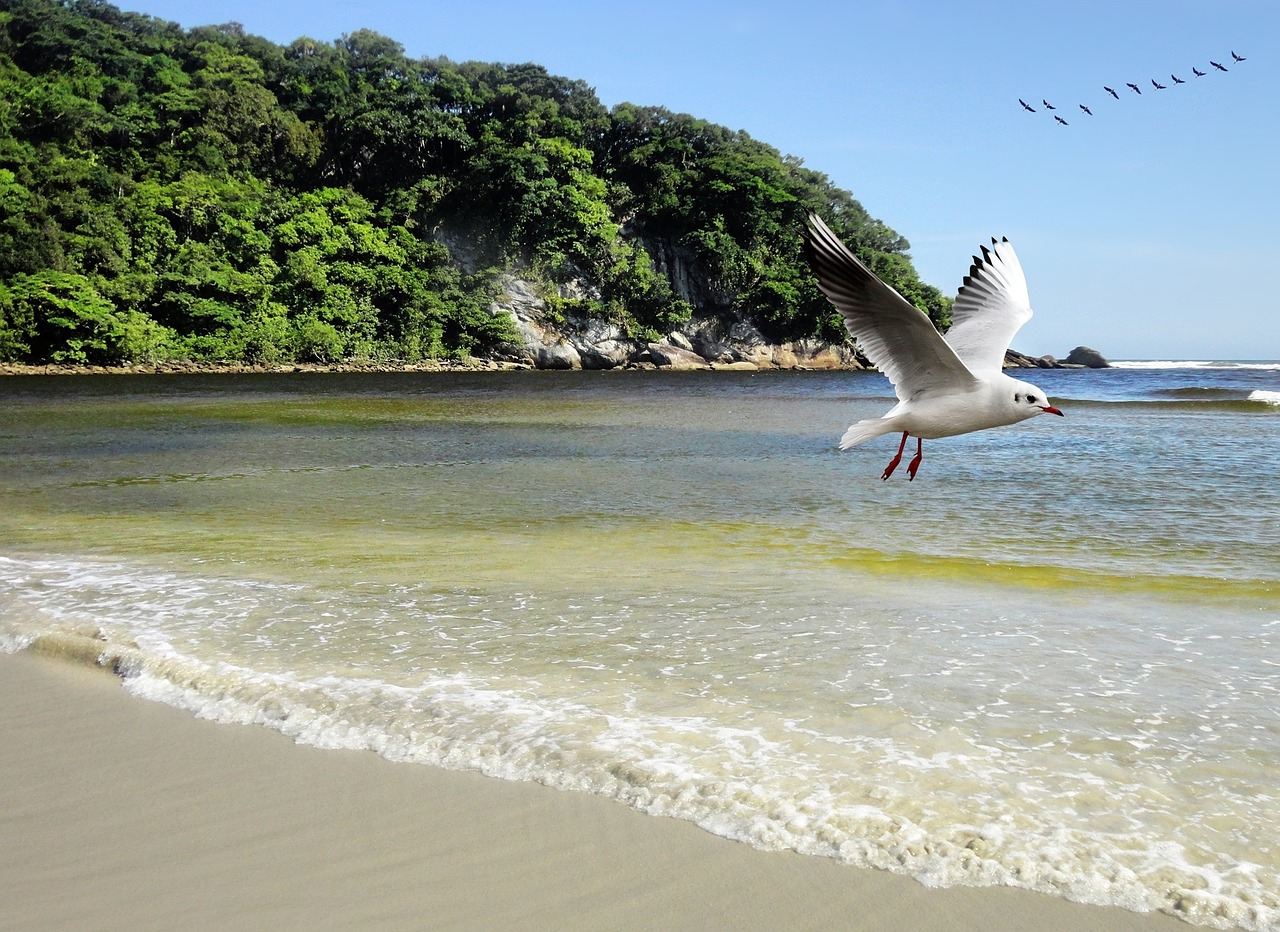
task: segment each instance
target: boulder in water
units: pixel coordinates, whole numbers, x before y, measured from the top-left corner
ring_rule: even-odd
[[[1076,346],[1068,355],[1064,361],[1071,365],[1079,365],[1089,368],[1110,368],[1110,364],[1102,354],[1096,350],[1086,346]]]

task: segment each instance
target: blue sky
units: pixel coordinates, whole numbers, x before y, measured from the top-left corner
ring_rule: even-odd
[[[910,242],[913,261],[925,280],[953,295],[980,243],[1004,235],[1015,244],[1027,275],[1035,316],[1013,342],[1024,353],[1061,355],[1084,343],[1115,359],[1280,359],[1280,169],[1280,4],[1272,0],[1191,0],[988,3],[920,0],[827,2],[541,0],[537,3],[391,0],[116,0],[119,6],[192,26],[237,21],[250,32],[283,44],[303,35],[327,41],[366,27],[398,40],[410,56],[542,64],[553,73],[593,85],[603,104],[659,105],[744,131],[827,175]],[[1070,125],[1060,127],[1040,103],[1045,98]],[[1038,108],[1027,114],[1018,97]],[[1232,49],[1249,60],[1232,62]]]

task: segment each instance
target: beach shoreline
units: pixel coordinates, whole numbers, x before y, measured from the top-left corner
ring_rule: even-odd
[[[62,376],[213,375],[266,375],[370,373],[445,373],[598,371],[603,372],[646,371],[652,372],[669,371],[767,372],[786,371],[818,371],[815,367],[766,365],[744,362],[725,363],[707,362],[697,365],[672,366],[646,362],[636,362],[609,368],[587,369],[583,368],[541,367],[524,362],[472,358],[465,360],[427,360],[419,362],[357,362],[268,364],[197,362],[174,362],[117,366],[91,365],[0,363],[0,377]],[[860,365],[820,367],[822,371],[874,371]]]
[[[205,375],[359,373],[398,373],[567,371],[562,366],[541,367],[528,362],[474,357],[463,359],[428,359],[415,362],[395,361],[346,361],[329,363],[305,362],[272,363],[176,361],[122,365],[66,364],[59,363],[31,364],[0,361],[0,377],[95,375]],[[694,364],[676,364],[645,361],[628,363],[610,368],[587,369],[574,367],[575,371],[731,371],[742,372],[803,371],[838,371],[851,372],[876,371],[870,365],[857,361],[843,365],[828,362],[821,365],[779,365],[771,355],[762,357],[760,362],[716,362],[707,360]],[[1055,361],[1050,365],[1043,361],[1051,357],[1036,357],[1010,350],[1006,355],[1005,368],[1026,369],[1044,368],[1083,369],[1088,367]]]
[[[1187,927],[1172,917],[1076,903],[1011,888],[928,889],[909,878],[789,853],[768,853],[711,835],[691,823],[644,815],[604,798],[417,765],[391,763],[369,752],[321,750],[297,745],[269,729],[203,722],[177,709],[133,697],[104,669],[24,652],[0,657],[2,844],[0,848],[0,925],[6,928],[185,929],[377,928],[382,929],[887,929],[1168,930]]]
[[[0,362],[0,377],[107,375],[112,376],[147,375],[206,375],[360,373],[527,371],[534,367],[518,363],[507,363],[473,358],[466,360],[427,360],[419,362],[361,362],[257,364],[251,363],[179,361],[124,365],[66,364],[51,363],[35,364]]]

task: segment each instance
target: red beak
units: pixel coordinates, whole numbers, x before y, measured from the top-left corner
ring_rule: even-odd
[[[1062,411],[1053,406],[1042,406],[1042,412],[1065,417]]]

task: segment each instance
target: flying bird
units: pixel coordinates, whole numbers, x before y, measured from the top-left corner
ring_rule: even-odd
[[[1063,415],[1037,386],[1008,377],[1001,371],[1007,347],[1015,333],[1032,315],[1025,278],[1013,247],[1006,239],[981,248],[982,257],[975,257],[952,307],[952,325],[944,338],[926,315],[872,273],[818,216],[812,214],[804,231],[805,252],[823,293],[842,314],[847,329],[870,360],[892,382],[899,403],[882,417],[858,421],[843,434],[839,445],[842,450],[882,435],[902,433],[898,451],[880,477],[887,481],[901,461],[908,437],[917,438],[917,450],[906,469],[913,480],[923,459],[922,442],[1016,423],[1041,414]]]
[[[1206,75],[1206,73],[1199,70],[1193,66],[1193,72],[1195,77],[1201,77]]]
[[[1037,111],[1032,107],[1020,98],[1019,97],[1019,102],[1024,109],[1033,113]]]
[[[1051,110],[1057,109],[1046,100],[1042,98],[1042,103],[1046,109]]]
[[[1067,121],[1060,116],[1055,114],[1054,119],[1060,124],[1065,126],[1069,125]]]
[[[1217,69],[1224,72],[1228,72],[1228,69],[1219,63],[1211,60],[1210,64]]]
[[[1079,108],[1088,115],[1092,116],[1092,111],[1088,107],[1083,104],[1078,104]]]
[[[1135,84],[1130,82],[1126,82],[1127,86],[1131,89],[1137,94],[1141,95],[1141,89]]]
[[[1246,60],[1246,57],[1237,55],[1234,51],[1230,51],[1234,62],[1242,62]]]
[[[1114,99],[1119,99],[1119,96],[1115,90],[1110,87],[1104,86],[1104,90],[1108,92]]]
[[[1166,89],[1166,86],[1159,83],[1154,79],[1152,79],[1152,83],[1155,89]]]
[[[1186,83],[1183,79],[1178,78],[1175,74],[1171,74],[1171,78],[1175,84],[1179,84]]]

